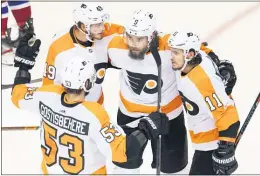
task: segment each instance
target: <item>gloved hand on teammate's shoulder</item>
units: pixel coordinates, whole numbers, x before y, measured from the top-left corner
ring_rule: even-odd
[[[41,42],[39,39],[35,39],[35,35],[31,33],[27,33],[24,37],[21,38],[17,47],[14,60],[14,66],[25,70],[29,70],[33,68],[35,64],[35,60],[38,55],[40,48]]]
[[[235,146],[233,142],[221,141],[220,140],[218,149],[215,150],[212,155],[213,163],[213,168],[214,172],[218,175],[229,175],[231,174],[238,168],[238,164],[235,157]]]
[[[220,75],[221,75],[225,82],[225,88],[226,86],[225,90],[228,96],[229,95],[233,92],[232,91],[234,86],[235,86],[237,79],[234,67],[232,63],[230,61],[226,60],[220,60],[219,64],[217,65],[219,70]]]
[[[168,133],[169,127],[168,120],[169,122],[169,120],[166,114],[157,112],[154,112],[150,114],[146,117],[143,117],[140,121],[138,125],[139,129],[143,131],[147,137],[147,138],[151,140],[151,139],[155,139],[160,135],[164,135]]]

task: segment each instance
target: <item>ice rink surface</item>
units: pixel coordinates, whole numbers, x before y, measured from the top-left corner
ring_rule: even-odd
[[[125,18],[138,8],[147,9],[155,14],[157,18],[159,31],[169,32],[174,29],[179,28],[188,28],[197,33],[204,39],[209,41],[209,46],[219,55],[220,59],[227,59],[232,61],[236,69],[238,80],[233,92],[233,96],[240,116],[241,122],[243,123],[260,89],[260,81],[259,74],[260,58],[259,54],[260,28],[259,22],[260,16],[260,3],[238,2],[164,2],[144,2],[140,3],[132,2],[115,2],[111,3],[104,3],[105,8],[111,13],[111,22],[123,25]],[[40,167],[41,157],[39,131],[2,131],[1,159],[2,174],[36,174],[40,173]],[[32,2],[32,14],[34,19],[35,31],[37,35],[42,41],[41,49],[36,66],[32,71],[32,78],[38,78],[42,76],[43,68],[51,38],[55,32],[69,27],[73,24],[72,19],[72,11],[73,3],[69,2]],[[260,174],[260,108],[258,107],[240,143],[236,152],[236,156],[240,166],[234,174]],[[2,126],[20,126],[39,125],[39,119],[33,114],[16,109],[12,104],[10,100],[11,89],[2,90]],[[119,94],[118,71],[109,69],[107,72],[104,84],[105,102],[105,106],[114,122],[116,120],[116,116]],[[151,169],[150,164],[152,159],[150,145],[148,144],[144,154],[144,163],[141,168],[141,174],[154,174],[156,171]],[[14,71],[2,66],[2,82],[13,82]],[[192,158],[193,152],[192,146],[189,144],[189,162]],[[178,174],[188,174],[191,161],[189,165],[182,171]],[[10,23],[15,22],[11,18]]]

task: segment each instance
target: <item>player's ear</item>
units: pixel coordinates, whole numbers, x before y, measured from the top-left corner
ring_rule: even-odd
[[[81,23],[80,24],[80,28],[81,30],[86,31],[86,29],[85,24]]]
[[[195,50],[191,49],[188,54],[187,57],[187,58],[191,58],[195,57]]]

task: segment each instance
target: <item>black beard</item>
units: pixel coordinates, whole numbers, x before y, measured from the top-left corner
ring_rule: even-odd
[[[140,51],[139,54],[135,54],[135,53],[131,51],[134,51],[130,48],[129,47],[129,52],[128,56],[131,58],[135,60],[143,60],[145,56],[146,52],[147,54],[148,49],[146,48]]]

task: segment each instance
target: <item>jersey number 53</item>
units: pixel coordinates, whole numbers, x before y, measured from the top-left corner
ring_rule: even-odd
[[[84,168],[84,155],[83,157],[84,151],[83,152],[84,147],[84,143],[83,140],[82,140],[76,136],[75,136],[65,133],[59,136],[57,136],[57,129],[54,128],[47,124],[47,123],[43,122],[44,136],[45,145],[41,145],[42,152],[44,156],[44,159],[46,163],[46,165],[50,167],[58,162],[58,163],[63,170],[65,172],[69,174],[79,174]],[[66,146],[68,149],[69,158],[64,157],[60,156],[59,157],[57,156],[60,144],[61,145]],[[57,143],[55,140],[53,139],[57,139]]]

